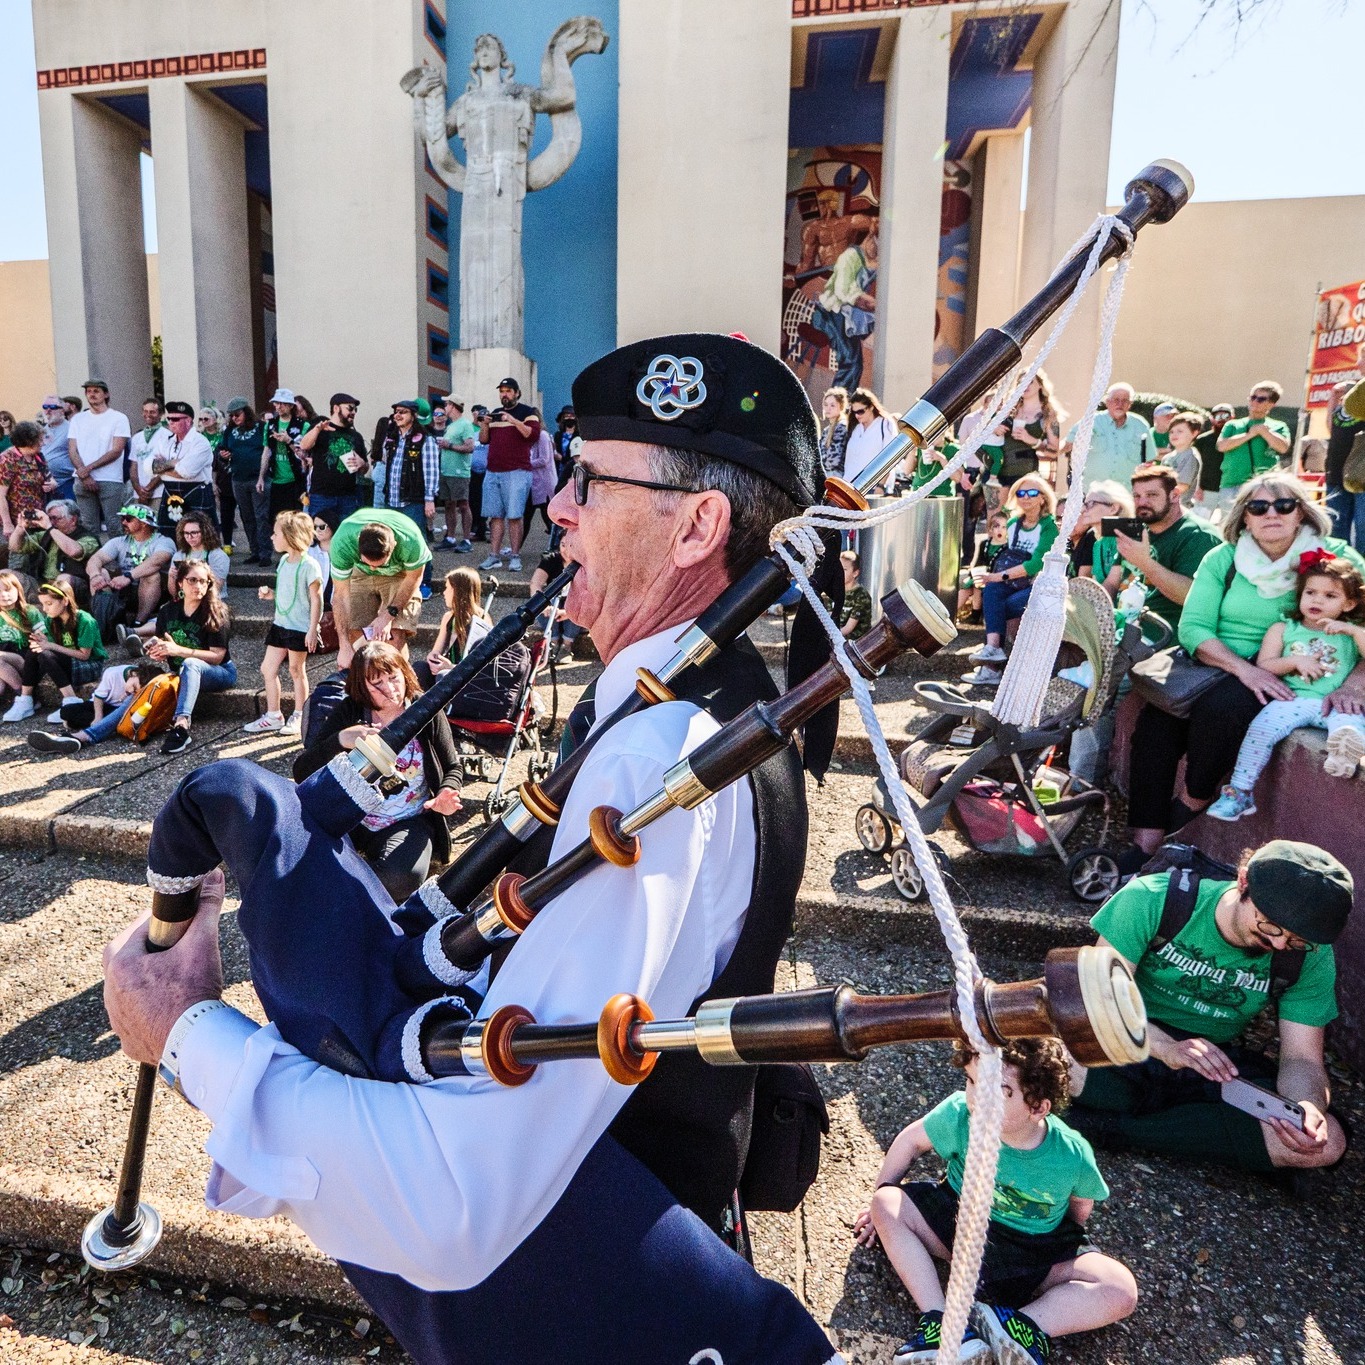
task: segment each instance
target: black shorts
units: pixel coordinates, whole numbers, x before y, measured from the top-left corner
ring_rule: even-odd
[[[306,632],[286,628],[272,622],[265,637],[265,646],[272,646],[292,652],[307,653]]]
[[[1019,1309],[1031,1301],[1054,1266],[1096,1249],[1083,1228],[1067,1215],[1055,1230],[1047,1233],[1025,1233],[1004,1224],[992,1217],[988,1226],[987,1243],[975,1297],[990,1303]],[[942,1243],[952,1250],[958,1211],[958,1196],[946,1180],[938,1182],[924,1181],[905,1182],[900,1186]]]

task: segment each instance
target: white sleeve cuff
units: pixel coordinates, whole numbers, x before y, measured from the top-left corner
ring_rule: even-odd
[[[212,1120],[219,1119],[243,1063],[245,1047],[250,1038],[260,1031],[261,1026],[231,1007],[210,1013],[196,1021],[179,1041],[179,1075],[182,1092],[189,1101]]]

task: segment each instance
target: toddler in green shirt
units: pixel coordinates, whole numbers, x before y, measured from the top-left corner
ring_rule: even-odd
[[[1064,1048],[1054,1038],[1011,1041],[1003,1050],[1004,1123],[986,1249],[977,1290],[979,1303],[958,1355],[959,1363],[993,1356],[998,1365],[1043,1365],[1051,1356],[1051,1337],[1103,1327],[1132,1313],[1137,1301],[1136,1281],[1126,1265],[1096,1250],[1084,1230],[1094,1205],[1109,1193],[1087,1140],[1055,1116],[1069,1101],[1069,1064]],[[856,1242],[869,1247],[880,1238],[889,1260],[921,1312],[915,1335],[895,1352],[896,1365],[931,1365],[938,1351],[945,1300],[934,1261],[951,1257],[976,1083],[976,1055],[957,1044],[953,1060],[965,1073],[966,1086],[899,1133],[882,1163],[871,1205],[854,1220]],[[946,1162],[946,1178],[937,1182],[904,1180],[914,1160],[932,1151]]]

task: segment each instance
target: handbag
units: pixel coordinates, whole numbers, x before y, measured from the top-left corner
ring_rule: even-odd
[[[821,1139],[830,1130],[826,1105],[809,1064],[775,1063],[758,1066],[755,1081],[753,1116],[749,1146],[739,1186],[741,1201],[747,1210],[791,1212],[798,1207],[818,1173]]]
[[[1146,702],[1175,717],[1187,718],[1198,699],[1229,675],[1224,669],[1199,662],[1178,645],[1157,651],[1131,667],[1130,674],[1133,690]]]

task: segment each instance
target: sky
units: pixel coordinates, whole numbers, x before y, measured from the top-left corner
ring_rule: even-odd
[[[1137,170],[1158,156],[1180,160],[1194,172],[1199,200],[1225,200],[1365,194],[1365,157],[1359,153],[1359,54],[1365,50],[1365,0],[1262,0],[1239,26],[1230,18],[1239,0],[1124,0],[1110,159],[1109,202],[1121,204],[1123,184]],[[47,256],[30,0],[0,0],[0,180],[6,211],[0,215],[0,261]],[[152,165],[143,157],[143,187],[149,251],[155,251],[155,216],[151,206]],[[1215,13],[1201,23],[1196,18],[1212,2]]]

